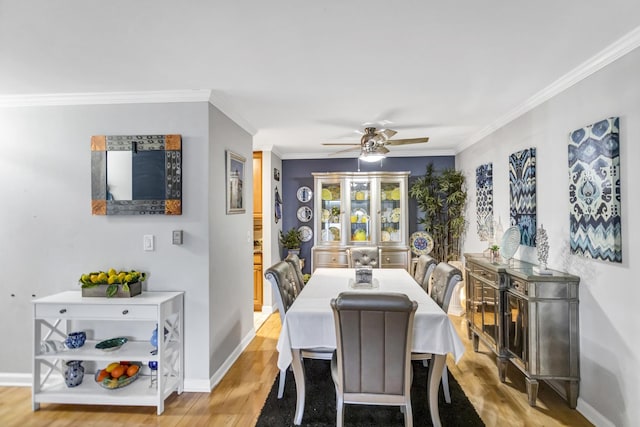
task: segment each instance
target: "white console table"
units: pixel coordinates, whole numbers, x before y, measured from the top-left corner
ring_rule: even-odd
[[[33,300],[34,333],[32,401],[33,410],[38,410],[41,403],[56,403],[109,405],[157,406],[157,414],[164,412],[164,400],[174,392],[182,394],[184,379],[184,365],[183,318],[184,294],[180,292],[146,292],[131,298],[82,297],[80,291],[69,291]],[[48,340],[62,341],[66,338],[71,322],[80,330],[83,322],[107,322],[109,327],[118,331],[117,335],[89,338],[81,348],[42,353],[41,342]],[[95,371],[108,363],[119,360],[138,361],[143,365],[139,378],[128,386],[112,390],[101,387],[94,379]],[[98,366],[92,371],[85,366],[84,380],[80,385],[70,388],[65,385],[63,374],[65,369],[64,360],[81,360]],[[157,354],[151,354],[154,349],[147,338],[132,339],[129,335],[131,322],[136,322],[151,333],[157,323],[158,327],[158,341]],[[96,343],[116,336],[126,336],[130,340],[118,350],[107,352],[95,348]],[[157,387],[150,387],[150,372],[146,366],[151,361],[157,361]]]

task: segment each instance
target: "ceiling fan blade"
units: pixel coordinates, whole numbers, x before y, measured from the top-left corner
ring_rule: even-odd
[[[386,141],[385,145],[403,145],[419,143],[425,143],[429,141],[429,137],[424,137],[422,138],[414,138],[402,139],[390,140]]]
[[[344,153],[360,150],[360,147],[358,143],[358,146],[342,150],[329,154],[329,156],[332,156]]]
[[[383,137],[385,141],[388,140],[396,134],[397,134],[397,131],[390,129],[382,129],[377,132],[377,133]]]
[[[331,143],[333,142],[328,142],[326,143],[322,143],[322,145],[327,146],[339,146],[350,145],[360,147],[360,142],[337,142]]]

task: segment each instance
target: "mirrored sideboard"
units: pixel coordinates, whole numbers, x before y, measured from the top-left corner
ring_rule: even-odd
[[[481,254],[465,254],[466,316],[469,336],[477,353],[480,340],[497,355],[498,373],[501,381],[505,383],[509,361],[525,375],[529,404],[535,407],[539,381],[543,380],[567,400],[569,407],[576,408],[579,391],[579,297],[578,293],[579,277],[551,269],[549,274],[538,274],[534,269],[537,265],[513,259],[509,264],[492,262]]]

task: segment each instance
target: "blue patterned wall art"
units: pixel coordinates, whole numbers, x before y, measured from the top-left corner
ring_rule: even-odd
[[[509,166],[510,192],[510,225],[519,227],[521,235],[520,244],[528,246],[535,246],[536,228],[536,148],[528,148],[510,155]]]
[[[613,262],[622,262],[620,200],[619,117],[612,117],[570,133],[568,150],[570,211],[570,252],[585,257]]]
[[[487,163],[476,168],[476,198],[477,220],[477,229],[478,235],[481,241],[487,241],[494,237],[493,220],[493,176],[492,163]]]

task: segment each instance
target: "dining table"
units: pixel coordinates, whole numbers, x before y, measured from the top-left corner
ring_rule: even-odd
[[[433,426],[441,426],[438,403],[438,391],[447,354],[452,354],[456,363],[460,360],[464,351],[464,346],[448,316],[412,277],[405,269],[380,268],[372,270],[372,282],[369,287],[355,282],[356,272],[355,268],[317,268],[284,316],[284,320],[277,344],[278,356],[277,366],[281,370],[286,370],[291,364],[296,386],[296,410],[293,423],[300,426],[304,414],[305,396],[305,377],[301,355],[302,350],[315,348],[336,349],[336,332],[330,301],[343,292],[390,292],[406,294],[410,299],[419,303],[414,318],[412,340],[412,352],[432,354],[432,359],[429,364],[427,391],[429,407]]]

